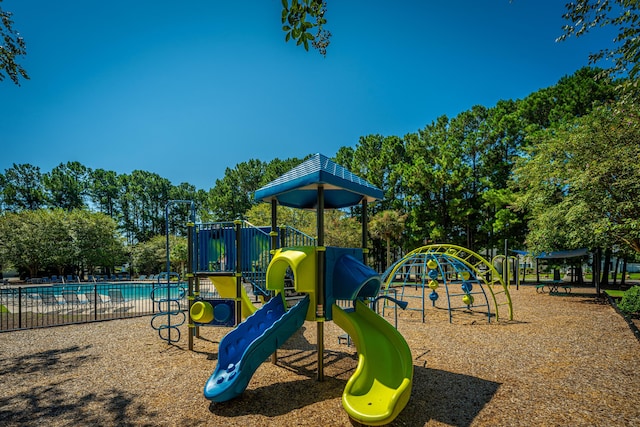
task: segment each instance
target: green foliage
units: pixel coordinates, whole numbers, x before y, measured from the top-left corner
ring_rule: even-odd
[[[133,262],[133,270],[141,274],[155,274],[166,270],[166,236],[161,235],[157,235],[146,241],[135,245],[132,250]],[[170,261],[173,271],[183,274],[186,270],[188,253],[187,238],[178,236],[170,236],[169,240],[170,256]]]
[[[39,167],[28,164],[16,164],[14,163],[11,168],[6,169],[4,175],[0,176],[0,182],[2,185],[0,192],[3,208],[14,213],[25,209],[34,210],[46,206],[46,199],[44,186],[42,180],[42,175]]]
[[[326,2],[319,0],[286,0],[282,0],[283,7],[281,20],[283,25],[282,29],[285,33],[285,41],[294,40],[298,46],[302,45],[308,52],[309,48],[309,43],[324,56],[326,55],[326,49],[330,42],[331,33],[323,28],[327,21],[324,17],[326,10]],[[315,28],[317,33],[314,35],[310,32]]]
[[[407,216],[392,210],[387,210],[378,213],[373,217],[369,224],[369,229],[373,237],[388,241],[392,239],[396,239],[400,237],[404,229],[404,224]]]
[[[21,57],[26,55],[26,45],[24,40],[20,35],[13,27],[12,13],[4,10],[0,7],[0,39],[2,43],[0,50],[0,81],[3,81],[7,75],[16,85],[20,86],[20,78],[29,79],[29,77],[24,69],[17,61]]]
[[[325,211],[325,245],[339,247],[362,247],[362,226],[358,219],[340,210]]]
[[[156,236],[146,241],[135,245],[132,250],[133,266],[134,271],[141,274],[155,274],[165,270],[166,258],[166,238],[163,236]]]
[[[517,115],[527,123],[525,130],[528,135],[537,130],[549,128],[553,125],[572,120],[577,117],[583,116],[589,113],[595,103],[601,104],[616,98],[616,86],[612,84],[611,79],[606,77],[601,77],[602,69],[585,67],[576,71],[573,75],[563,77],[553,86],[541,89],[529,95],[521,102],[517,103]]]
[[[638,2],[633,0],[578,0],[566,3],[567,12],[563,16],[569,23],[563,26],[564,34],[557,40],[565,40],[573,35],[577,37],[583,36],[596,27],[615,27],[619,31],[613,42],[613,48],[603,47],[598,51],[590,55],[590,60],[593,64],[604,58],[613,61],[614,65],[611,71],[617,73],[627,73],[634,79],[640,70],[637,60],[640,55],[640,46],[638,42],[640,17],[638,13]]]
[[[74,260],[78,260],[91,274],[98,267],[119,265],[126,255],[122,240],[117,229],[117,223],[107,215],[102,213],[91,213],[81,210],[74,210],[66,216],[74,254]]]
[[[624,313],[629,314],[640,314],[640,286],[634,286],[625,292],[618,306],[620,310]]]
[[[178,272],[183,276],[186,272],[186,269],[188,261],[188,240],[186,237],[178,236],[170,236],[169,242],[170,246],[169,250],[170,264],[173,266],[172,269]]]
[[[89,196],[98,209],[100,211],[112,217],[115,217],[117,204],[120,193],[120,189],[117,172],[101,169],[91,171],[90,183],[87,184]]]
[[[350,163],[345,163],[353,172],[367,180],[384,191],[384,198],[382,202],[373,208],[377,210],[394,209],[401,209],[405,203],[402,184],[403,163],[406,159],[405,146],[403,140],[396,136],[369,135],[365,137],[360,137],[355,150],[346,150],[339,151],[336,160],[340,157],[346,160],[351,159]]]
[[[296,209],[283,206],[277,206],[277,213],[278,227],[283,227],[288,226],[296,229],[310,236],[316,236],[317,232],[316,217],[315,211]],[[271,226],[271,205],[266,203],[261,203],[254,206],[246,212],[245,217],[248,222],[256,226]]]
[[[594,103],[603,103],[615,97],[615,83],[607,79],[596,79],[600,71],[585,68],[570,76],[562,78],[557,85],[539,91],[522,100],[499,101],[495,107],[475,106],[453,118],[442,116],[415,133],[406,134],[403,138],[372,135],[360,138],[355,150],[351,151],[344,147],[338,153],[352,171],[384,190],[385,198],[381,203],[374,205],[372,212],[391,209],[407,215],[404,237],[400,243],[406,251],[429,242],[442,242],[458,244],[471,248],[480,247],[489,248],[501,246],[506,237],[510,242],[510,246],[524,247],[528,210],[515,207],[516,194],[527,186],[515,181],[508,187],[514,166],[521,157],[528,158],[527,147],[537,143],[525,137],[534,132],[541,132],[590,113]],[[561,232],[562,228],[555,222],[555,229]]]
[[[481,197],[483,204],[483,208],[493,212],[494,219],[491,223],[493,232],[498,233],[503,233],[508,231],[510,227],[516,226],[522,222],[520,217],[510,209],[511,205],[515,200],[515,196],[511,190],[507,188],[501,189],[489,189],[484,192]]]
[[[354,217],[341,210],[325,210],[325,245],[329,246],[346,247],[360,247],[362,243],[362,227],[360,222]],[[316,215],[315,211],[296,209],[278,205],[277,210],[278,227],[282,227],[289,226],[309,236],[317,236],[317,228]],[[271,205],[264,203],[252,207],[245,215],[247,221],[256,226],[271,226]]]
[[[120,214],[124,229],[128,236],[129,242],[145,241],[158,234],[165,234],[165,211],[166,203],[170,198],[171,184],[169,180],[154,173],[139,170],[135,170],[129,175],[123,175],[119,178],[123,193],[120,199]]]
[[[246,212],[259,203],[253,199],[253,193],[264,185],[301,163],[300,159],[293,158],[284,160],[276,159],[268,163],[255,159],[237,164],[233,169],[227,167],[223,178],[216,180],[215,185],[209,192],[204,206],[208,211],[205,221],[223,221],[241,218]]]
[[[19,269],[29,271],[30,277],[36,277],[41,269],[45,268],[52,262],[61,260],[67,251],[66,246],[60,251],[56,250],[64,245],[66,241],[58,242],[59,236],[57,231],[63,226],[62,222],[58,219],[59,213],[43,210],[25,211],[21,213],[7,213],[0,218],[0,257],[5,262]],[[58,222],[51,235],[48,233],[47,226],[51,226]]]
[[[640,107],[628,104],[600,106],[585,116],[531,135],[532,143],[528,151],[528,156],[522,158],[514,172],[514,183],[520,190],[516,205],[530,214],[528,243],[536,251],[566,249],[580,247],[611,247],[615,245],[625,245],[640,253],[640,220],[636,214],[640,209],[640,164],[637,160],[640,156]]]
[[[369,229],[372,236],[385,241],[386,247],[386,268],[391,264],[390,248],[391,250],[391,241],[399,239],[405,227],[405,222],[407,218],[407,214],[402,214],[397,211],[391,210],[386,210],[376,214],[369,223]]]
[[[58,165],[51,172],[43,176],[43,183],[45,188],[48,192],[51,205],[69,211],[76,209],[83,209],[86,205],[87,186],[88,188],[90,169],[76,161]]]
[[[65,268],[79,269],[86,268],[92,273],[94,267],[101,266],[110,268],[123,262],[125,254],[124,248],[116,230],[117,224],[106,215],[78,210],[67,212],[60,209],[52,210],[41,209],[32,211],[24,211],[17,213],[4,213],[0,218],[0,259],[5,263],[12,265],[19,270],[28,271],[31,277],[38,277],[42,272],[55,271],[61,274]]]

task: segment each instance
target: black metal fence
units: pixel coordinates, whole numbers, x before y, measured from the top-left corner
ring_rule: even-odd
[[[79,283],[59,285],[43,285],[3,286],[0,290],[0,332],[100,321],[149,315],[157,312],[158,308],[151,298],[151,292],[154,286],[162,286],[162,284],[146,282],[134,283]],[[184,302],[181,306],[186,308],[186,296],[180,295]]]

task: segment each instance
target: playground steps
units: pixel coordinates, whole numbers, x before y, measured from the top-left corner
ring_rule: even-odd
[[[254,303],[257,302],[261,301],[260,296],[265,297],[259,292],[258,292],[254,284],[250,282],[247,282],[243,281],[243,286],[245,290],[245,291],[249,297]]]
[[[266,287],[264,283],[260,284],[252,280],[245,280],[243,283],[244,288],[250,298],[255,302],[262,302],[262,299],[268,300],[271,296],[268,292],[262,291]],[[306,294],[297,292],[295,288],[292,280],[286,279],[284,290],[285,300],[288,308],[292,307],[305,298]]]

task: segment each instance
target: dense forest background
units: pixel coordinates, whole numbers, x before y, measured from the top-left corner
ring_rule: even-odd
[[[621,80],[614,80],[595,68],[584,68],[559,80],[556,85],[538,90],[523,99],[499,101],[494,107],[476,105],[452,118],[442,115],[416,132],[400,136],[369,135],[360,137],[353,147],[341,147],[332,160],[384,190],[383,201],[370,205],[371,244],[377,267],[384,268],[394,257],[427,243],[445,243],[461,245],[491,257],[507,241],[509,247],[536,251],[572,249],[580,247],[598,248],[631,259],[640,251],[640,170],[638,105],[620,94]],[[256,225],[269,225],[269,206],[253,200],[253,192],[306,159],[290,158],[268,160],[252,159],[227,169],[211,189],[198,189],[186,182],[175,185],[158,174],[137,170],[122,175],[105,169],[92,169],[72,160],[43,173],[37,165],[15,164],[0,175],[0,260],[32,276],[47,271],[109,269],[128,262],[138,273],[150,273],[162,267],[139,254],[157,253],[163,246],[158,237],[166,235],[165,212],[169,200],[194,200],[200,223],[244,219]],[[328,245],[358,246],[361,215],[359,208],[330,213],[326,224]],[[37,262],[25,259],[28,244],[23,241],[36,231],[25,230],[29,224],[46,232],[39,240],[55,237],[54,243],[68,242],[67,255],[53,254],[55,247],[30,249],[41,254]],[[315,235],[314,213],[296,212],[282,208],[281,223]],[[189,213],[187,205],[168,205],[169,234],[183,235]]]

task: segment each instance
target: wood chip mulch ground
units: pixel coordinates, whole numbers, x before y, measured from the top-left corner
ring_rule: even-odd
[[[317,381],[316,324],[308,321],[278,352],[278,363],[263,362],[242,397],[225,403],[211,403],[203,397],[202,387],[215,368],[218,344],[229,328],[201,328],[201,338],[195,338],[195,351],[188,351],[186,326],[179,344],[167,345],[150,326],[150,317],[13,332],[0,334],[0,426],[266,426],[352,426],[341,404],[341,393],[357,364],[356,349],[337,342],[342,332],[332,321],[325,324],[324,382]],[[626,322],[604,299],[595,299],[592,289],[574,289],[571,295],[537,294],[533,286],[521,286],[519,290],[512,289],[514,320],[488,323],[486,315],[458,312],[450,324],[446,310],[428,307],[425,324],[417,311],[399,312],[398,328],[410,345],[414,361],[414,383],[411,399],[392,426],[640,426],[640,344]],[[387,309],[386,318],[393,323],[393,312]]]

